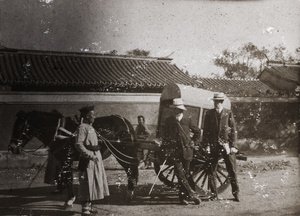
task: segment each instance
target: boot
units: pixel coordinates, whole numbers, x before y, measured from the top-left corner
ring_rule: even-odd
[[[63,209],[64,207],[64,210],[67,210],[73,207],[73,203],[75,202],[76,197],[75,196],[65,202]]]
[[[239,202],[240,202],[240,200],[239,193],[237,192],[233,192],[234,200],[234,201]]]
[[[92,206],[91,202],[89,202],[85,203],[82,207],[82,215],[85,216],[95,214],[99,213],[98,212],[98,211],[92,208]]]
[[[194,195],[192,196],[191,196],[189,200],[193,201],[196,205],[200,205],[201,201],[201,200],[198,195]]]
[[[84,216],[91,215],[91,210],[90,212],[91,208],[91,203],[90,202],[86,202],[82,207],[82,215]]]
[[[132,190],[127,190],[126,197],[126,201],[129,202],[132,200],[133,200],[134,196],[134,191]]]

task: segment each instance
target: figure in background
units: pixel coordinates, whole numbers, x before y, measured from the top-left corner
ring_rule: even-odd
[[[186,111],[186,109],[181,98],[173,99],[173,104],[169,106],[172,108],[172,115],[166,119],[163,131],[163,143],[162,148],[166,151],[168,156],[168,160],[174,165],[175,169],[175,174],[177,175],[179,186],[179,193],[180,203],[183,205],[188,205],[190,200],[199,205],[201,201],[198,195],[195,191],[195,184],[192,178],[190,171],[190,163],[193,158],[193,150],[200,146],[195,147],[195,143],[198,143],[200,136],[200,128],[195,124],[193,120],[190,116],[184,115],[184,111]],[[190,131],[194,134],[192,138],[190,136]]]
[[[223,156],[229,176],[229,179],[231,183],[232,191],[235,201],[239,201],[239,188],[237,179],[236,168],[236,153],[238,152],[235,144],[237,137],[236,125],[234,119],[232,111],[223,107],[223,104],[225,97],[224,93],[215,93],[213,98],[214,102],[214,108],[208,111],[205,117],[203,133],[203,143],[207,144],[207,148],[210,153],[212,161],[211,167],[212,169],[211,190],[212,194],[211,199],[214,200],[218,200],[218,195],[216,187],[216,176],[218,160],[221,153],[222,157]]]
[[[82,215],[89,215],[92,213],[98,212],[92,209],[92,201],[95,200],[104,199],[105,196],[109,196],[109,190],[105,171],[100,151],[100,147],[98,144],[98,139],[97,134],[92,126],[95,118],[94,106],[88,106],[80,109],[82,121],[80,125],[77,130],[77,135],[75,145],[76,149],[80,152],[80,157],[78,166],[79,172],[79,198],[82,202]]]
[[[145,120],[144,116],[141,115],[137,117],[138,123],[138,124],[135,131],[137,138],[137,140],[147,140],[150,134],[148,129],[147,128],[145,124]],[[143,158],[140,162],[139,168],[143,168],[147,169],[151,167],[151,162],[149,159],[149,150],[147,149],[142,149],[143,157]]]

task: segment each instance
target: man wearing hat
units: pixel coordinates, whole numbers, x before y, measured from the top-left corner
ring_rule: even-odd
[[[229,181],[230,179],[232,189],[232,193],[234,197],[234,200],[239,202],[239,188],[237,180],[236,169],[236,156],[235,154],[237,151],[235,144],[237,137],[236,125],[234,119],[232,111],[223,107],[223,104],[225,97],[224,93],[215,93],[213,98],[214,104],[214,109],[209,110],[205,116],[204,126],[203,133],[203,142],[207,144],[212,160],[212,169],[211,190],[212,194],[211,199],[214,200],[218,200],[218,194],[216,188],[216,176],[218,160],[220,153],[221,153],[224,159],[229,176]]]
[[[100,150],[100,146],[98,144],[98,137],[96,132],[92,125],[95,119],[95,115],[94,106],[87,106],[80,109],[81,117],[82,121],[76,132],[77,135],[76,138],[75,146],[79,153],[80,153],[80,157],[78,166],[79,172],[79,190],[80,199],[82,202],[82,215],[89,215],[98,212],[92,209],[92,200],[99,200],[104,198],[104,197],[109,195],[109,190],[105,171]]]
[[[185,110],[186,112],[186,109],[181,98],[175,98],[170,106],[172,109],[172,116],[166,119],[163,132],[163,148],[166,148],[167,155],[170,162],[174,165],[179,184],[179,193],[180,203],[184,205],[188,205],[190,200],[199,205],[201,201],[198,195],[195,191],[195,184],[190,173],[190,163],[193,158],[193,150],[200,137],[200,130],[193,121],[191,117],[183,115]],[[192,138],[190,136],[190,131],[194,134]]]

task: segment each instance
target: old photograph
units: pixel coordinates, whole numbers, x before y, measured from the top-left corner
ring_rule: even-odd
[[[201,216],[235,215],[300,216],[300,174],[299,170],[300,140],[300,0],[26,0],[0,0],[0,178],[0,215],[53,216],[75,215],[128,216]]]

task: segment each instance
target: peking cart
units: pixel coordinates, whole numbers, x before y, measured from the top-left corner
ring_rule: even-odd
[[[211,173],[210,164],[210,158],[209,156],[201,145],[205,115],[208,110],[214,107],[212,99],[214,94],[214,92],[189,86],[177,84],[169,84],[164,88],[160,98],[160,102],[158,119],[156,139],[161,139],[165,120],[167,118],[172,114],[170,106],[174,98],[182,98],[185,106],[187,110],[185,115],[188,115],[195,119],[201,131],[201,135],[199,149],[198,151],[194,151],[194,157],[191,163],[191,171],[196,187],[196,191],[203,196],[210,195],[210,177]],[[145,144],[141,144],[141,147],[148,148],[154,156],[153,162],[155,171],[161,181],[166,185],[172,187],[176,187],[178,183],[174,170],[174,166],[164,159],[166,158],[160,148],[152,144]],[[217,172],[217,187],[218,193],[221,193],[228,188],[230,183],[228,173],[223,159],[220,154]],[[230,109],[231,105],[230,100],[226,96],[224,102],[224,107]],[[246,160],[248,159],[239,152],[237,155],[237,160]]]

